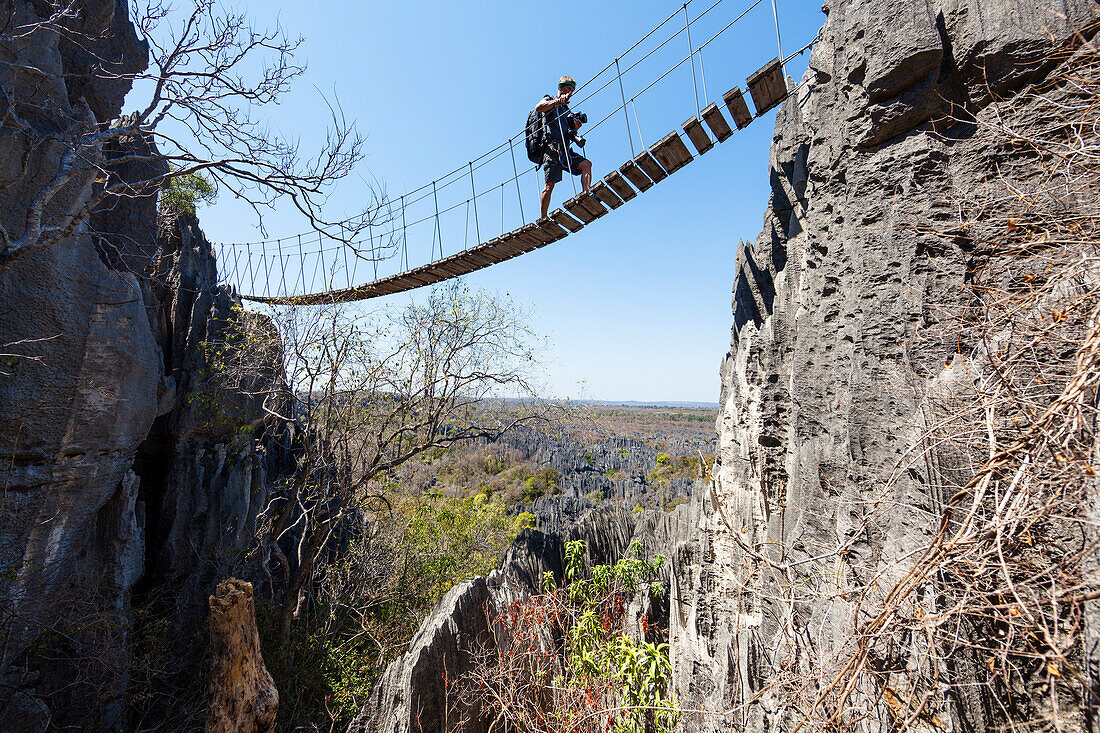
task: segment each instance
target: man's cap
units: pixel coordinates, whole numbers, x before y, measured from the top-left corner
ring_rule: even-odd
[[[572,77],[568,76],[563,76],[559,79],[558,86],[559,90],[563,87],[568,86],[576,88],[576,83]]]

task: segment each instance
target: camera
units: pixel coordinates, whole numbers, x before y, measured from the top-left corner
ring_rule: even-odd
[[[572,113],[571,111],[570,116],[570,120],[576,120],[584,124],[588,122],[588,118],[586,113],[580,112]]]

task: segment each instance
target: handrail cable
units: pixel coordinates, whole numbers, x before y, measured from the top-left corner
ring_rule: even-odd
[[[636,125],[639,126],[639,136],[640,134],[640,122],[638,118],[636,107],[632,104],[639,97],[681,66],[692,57],[686,56],[669,68],[645,87],[626,100],[626,103],[619,106],[614,109],[604,117],[589,127],[587,134],[590,134],[611,117],[618,113],[620,109],[625,110],[627,105],[633,106]],[[693,53],[699,53],[708,45],[715,40],[746,15],[764,1],[762,0],[756,0],[752,4],[697,48]],[[622,74],[626,73],[643,60],[681,33],[684,29],[681,29],[660,44],[644,57],[625,69]],[[456,204],[439,211],[440,215],[444,214],[465,204],[469,204],[472,199],[459,200]],[[505,183],[510,183],[516,180],[521,176],[533,170],[537,170],[537,166],[533,165],[525,169],[520,173],[506,180]],[[433,218],[435,215],[427,215],[406,225],[410,228]],[[480,197],[494,190],[498,185],[493,183],[493,186],[481,192],[474,192],[472,197]],[[242,246],[246,247],[253,243],[226,243],[221,246]],[[427,196],[423,196],[403,205],[406,207],[418,201],[423,200]],[[477,170],[490,161],[483,161],[480,165],[473,166],[473,170]],[[398,227],[396,226],[384,232],[391,234],[397,231]],[[338,249],[348,245],[342,243],[336,243],[333,248]],[[718,0],[706,10],[712,9],[724,0]],[[438,187],[441,189],[446,188],[449,184]],[[691,22],[698,21],[698,17]],[[429,189],[433,184],[428,184]],[[679,13],[680,9],[675,12]],[[472,165],[472,162],[467,165]],[[460,178],[455,181],[463,179]]]
[[[405,206],[410,206],[430,196],[433,184],[437,185],[437,190],[442,190],[462,179],[465,175],[458,175],[468,171],[471,162],[476,170],[503,155],[504,150],[508,149],[513,136],[475,158],[465,166],[459,166],[431,182],[426,183],[401,195],[400,199],[406,200]],[[577,88],[578,92],[591,84],[623,58],[659,30],[695,0],[687,0],[683,4],[640,39],[583,84]],[[621,71],[600,87],[574,103],[578,106],[605,89],[659,50],[686,30],[681,28],[634,62]],[[712,40],[723,33],[761,3],[764,0],[756,0],[710,39]],[[285,239],[293,239],[297,234],[292,234],[273,239],[268,239],[249,242],[219,243],[223,246],[248,246],[265,242],[272,243]],[[690,22],[694,24],[725,0],[716,0]],[[309,234],[317,230],[311,229],[300,233]],[[418,194],[427,191],[420,196],[413,198],[414,194]],[[597,127],[593,125],[588,134]],[[705,44],[695,51],[700,52]],[[667,73],[658,78],[664,78]],[[524,173],[531,169],[524,169]],[[678,68],[679,64],[672,68]]]
[[[458,168],[444,176],[399,197],[396,201],[391,197],[384,197],[378,212],[383,214],[383,226],[390,225],[390,229],[383,229],[378,236],[380,251],[376,250],[373,231],[378,222],[362,220],[357,223],[368,228],[370,253],[375,277],[374,281],[357,285],[353,284],[355,270],[349,270],[348,248],[352,250],[354,262],[367,257],[361,239],[343,240],[316,229],[316,250],[302,245],[305,233],[250,243],[218,244],[222,253],[227,246],[233,249],[232,280],[237,280],[238,290],[246,270],[251,281],[254,294],[260,277],[265,281],[259,291],[264,295],[241,296],[273,303],[301,298],[312,299],[331,297],[356,299],[394,292],[395,282],[399,291],[437,281],[440,275],[451,277],[470,271],[470,264],[477,270],[499,261],[502,253],[506,259],[523,253],[502,244],[497,246],[504,248],[494,250],[491,245],[494,239],[483,242],[480,232],[478,198],[491,193],[500,187],[500,228],[502,238],[506,235],[506,219],[505,188],[512,183],[516,184],[520,219],[527,227],[519,179],[529,171],[537,172],[539,166],[535,165],[519,170],[516,164],[512,137],[480,156],[468,162],[464,169],[470,180],[470,196],[443,209],[439,207],[438,192],[466,176],[453,177],[463,169]],[[756,0],[696,48],[692,43],[691,26],[724,1],[716,0],[693,20],[687,8],[694,0],[685,0],[678,9],[578,89],[594,86],[598,78],[614,66],[615,72],[613,77],[574,104],[581,104],[605,90],[617,81],[620,88],[620,104],[591,126],[585,134],[591,134],[621,110],[626,117],[628,138],[632,157],[635,153],[629,121],[630,114],[627,106],[633,109],[636,129],[645,156],[650,151],[644,141],[637,101],[686,62],[691,64],[692,82],[695,95],[696,120],[701,120],[702,113],[695,67],[695,54],[699,55],[699,74],[703,75],[703,50],[764,1]],[[681,33],[687,34],[688,53],[627,99],[623,85],[623,76],[651,57]],[[443,256],[441,217],[464,205],[466,206],[463,250],[448,257]],[[433,219],[435,220],[429,262],[412,269],[409,255],[408,234],[411,228]],[[479,193],[476,188],[474,172],[500,158],[509,156],[511,160],[513,175],[491,185]],[[624,69],[622,65],[623,57],[630,53],[655,34],[681,11],[684,15],[683,27],[673,32]],[[287,272],[294,255],[284,252],[283,241],[290,242],[295,235],[298,239],[299,275],[303,291],[302,295],[293,295],[287,291]],[[783,54],[776,0],[771,0],[779,50],[778,62],[782,66],[814,45],[821,38],[821,30],[806,44],[792,54]],[[396,252],[399,259],[404,259],[404,271],[385,276],[379,281],[378,269],[379,259],[391,257],[390,251]],[[431,196],[435,211],[426,216],[410,221],[407,217],[409,207]],[[669,155],[666,143],[662,142],[652,151],[669,173],[675,172],[683,162],[671,168],[663,156]],[[437,264],[456,257],[467,263],[457,272],[444,263],[441,270]],[[812,81],[808,73],[804,81],[783,92],[785,96],[795,94]],[[576,183],[570,175],[577,204],[565,203],[570,213],[581,214],[574,206],[584,202],[577,197]],[[565,167],[572,173],[572,159],[569,155],[569,146],[563,135],[561,142],[565,145]],[[305,289],[305,273],[309,256],[313,259],[309,290]],[[347,287],[336,290],[335,281],[341,267],[342,257],[344,273],[342,279]],[[273,283],[271,269],[276,266],[276,259],[280,270],[280,283]],[[479,251],[487,245],[494,254],[464,255],[474,249]],[[324,292],[314,292],[318,272],[322,275]],[[247,248],[244,254],[249,260],[242,266],[239,260],[241,247]],[[474,230],[470,231],[469,222],[471,205],[474,210]],[[703,80],[703,97],[710,106],[704,75]],[[252,256],[258,257],[258,268],[253,274]],[[756,97],[757,93],[755,87],[752,92],[758,106],[756,117],[762,114]],[[439,260],[436,259],[435,241],[439,241]],[[615,209],[615,205],[605,199],[605,193],[598,196]],[[764,112],[777,102],[765,102]],[[274,244],[275,252],[268,253],[267,244]],[[540,222],[539,226],[546,234],[551,232]],[[326,238],[333,244],[329,247],[324,246]],[[472,234],[478,238],[471,244],[470,239]],[[559,227],[558,231],[563,235],[568,233]],[[272,291],[277,286],[280,291],[272,295]],[[566,226],[554,213],[555,220]],[[255,251],[248,251],[248,247],[255,247]],[[329,256],[331,256],[331,273],[329,266]],[[412,196],[427,190],[423,195]],[[426,275],[416,275],[423,270]],[[654,175],[654,181],[662,180]],[[494,205],[490,203],[489,214]],[[585,222],[592,221],[582,217]],[[570,225],[570,231],[576,230]],[[584,204],[585,209],[591,204]]]

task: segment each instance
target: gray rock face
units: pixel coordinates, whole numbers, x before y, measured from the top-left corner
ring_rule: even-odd
[[[846,590],[879,572],[884,586],[905,571],[914,549],[926,546],[935,529],[943,499],[917,472],[896,473],[902,457],[922,438],[922,394],[947,377],[953,355],[972,346],[955,340],[908,346],[932,318],[928,305],[959,302],[975,252],[924,231],[959,220],[949,201],[953,190],[975,190],[997,166],[1013,164],[975,118],[993,119],[992,99],[1008,99],[1059,64],[1055,51],[1073,44],[1073,32],[1099,17],[1096,3],[1085,0],[1038,2],[939,0],[908,2],[869,1],[833,4],[801,89],[784,103],[777,118],[770,164],[772,195],[762,234],[737,252],[732,345],[723,364],[715,486],[694,495],[695,536],[676,551],[672,592],[671,646],[677,699],[682,705],[712,712],[684,717],[684,730],[776,731],[793,727],[789,702],[775,692],[781,678],[831,656],[851,639],[856,608]],[[987,730],[997,721],[996,702],[974,698],[947,701],[937,723],[951,730]],[[868,730],[889,729],[889,717],[870,716]],[[964,661],[952,673],[965,678]]]
[[[21,257],[0,273],[0,445],[4,521],[0,523],[0,730],[29,730],[67,726],[106,730],[120,722],[130,675],[130,611],[133,592],[159,584],[170,586],[169,611],[181,636],[192,633],[199,613],[224,568],[237,562],[266,493],[265,477],[272,458],[258,438],[265,426],[259,402],[237,387],[211,381],[200,344],[221,338],[234,309],[230,294],[218,287],[212,250],[192,220],[158,236],[156,190],[99,209],[71,238]],[[73,36],[43,30],[4,39],[0,75],[7,105],[38,134],[63,135],[88,123],[115,124],[130,83],[110,75],[144,68],[148,48],[136,38],[125,1],[89,0],[74,5]],[[64,149],[54,143],[35,144],[30,134],[6,124],[0,127],[0,209],[4,226],[17,237],[31,199],[53,176]],[[90,180],[65,188],[46,217],[76,210],[88,201],[97,183]],[[8,27],[33,23],[49,4],[16,1],[2,4]],[[114,158],[146,143],[124,138],[93,154]],[[150,171],[133,164],[118,171],[125,180],[148,179]]]
[[[159,416],[139,450],[135,467],[147,498],[149,521],[147,584],[171,589],[175,621],[186,628],[200,620],[209,590],[231,572],[241,574],[240,553],[255,534],[255,519],[267,500],[269,471],[283,455],[276,447],[280,437],[265,433],[269,419],[262,409],[263,395],[255,384],[224,384],[211,357],[211,345],[225,343],[227,331],[238,314],[239,302],[219,284],[211,245],[193,220],[181,220],[174,231],[161,237],[161,249],[153,291],[153,322],[163,349],[168,396],[158,408]]]
[[[129,607],[130,589],[142,571],[145,553],[143,511],[133,460],[157,413],[163,371],[161,353],[148,322],[142,286],[133,274],[109,265],[86,228],[59,246],[28,254],[0,274],[0,370],[0,452],[3,456],[4,520],[0,536],[0,622],[5,641],[0,670],[5,685],[0,699],[14,693],[16,702],[0,728],[34,730],[52,716],[38,700],[21,691],[33,685],[35,674],[20,667],[20,659],[44,628],[75,617],[107,619]],[[126,3],[84,2],[78,21],[102,30],[95,48],[77,49],[53,32],[35,32],[6,43],[0,74],[9,111],[20,115],[34,134],[56,133],[116,115],[126,89],[98,87],[87,63],[90,50],[110,57],[117,68],[141,68],[145,52],[128,21]],[[30,201],[53,175],[63,151],[57,144],[36,144],[29,133],[6,124],[0,131],[0,163],[5,183],[0,199],[4,225],[17,237]],[[84,724],[108,726],[119,713],[127,660],[124,652],[104,654],[99,684],[101,718]],[[73,211],[87,201],[90,181],[63,190],[51,211]],[[9,24],[34,23],[33,3],[15,2],[3,6]],[[104,646],[117,652],[126,645],[116,631],[103,630]],[[67,683],[59,668],[42,672],[42,684]],[[83,91],[95,87],[101,92],[93,97]]]
[[[564,545],[566,541],[585,540],[588,566],[613,563],[624,556],[634,538],[640,540],[653,555],[665,551],[688,537],[687,505],[669,513],[648,510],[634,514],[620,505],[608,503],[586,513],[561,536],[525,529],[509,550],[500,567],[486,579],[479,578],[459,584],[444,597],[421,626],[407,653],[388,666],[372,692],[370,701],[349,728],[349,733],[413,733],[445,730],[446,692],[443,683],[444,670],[453,681],[472,669],[471,661],[474,654],[492,653],[496,641],[488,620],[515,602],[540,591],[544,573],[552,571],[560,584],[565,573]],[[668,609],[655,610],[638,598],[629,611],[632,622],[645,612],[657,621]],[[486,728],[467,728],[468,733],[484,733]]]

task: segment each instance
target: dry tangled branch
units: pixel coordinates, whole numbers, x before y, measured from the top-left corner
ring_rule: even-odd
[[[208,0],[193,0],[178,10],[159,0],[136,1],[127,13],[141,39],[125,39],[127,21],[118,22],[100,8],[68,0],[7,3],[0,13],[0,46],[5,52],[0,63],[0,136],[14,144],[13,158],[22,157],[22,172],[4,188],[26,188],[20,210],[0,227],[0,270],[28,252],[50,246],[86,229],[96,213],[132,200],[154,198],[171,179],[201,174],[252,208],[262,226],[262,214],[279,202],[291,204],[314,229],[341,241],[351,241],[360,230],[388,215],[383,195],[371,190],[363,210],[348,217],[330,217],[323,211],[333,183],[349,175],[363,157],[364,138],[342,114],[338,102],[329,104],[330,126],[313,155],[301,149],[300,141],[275,134],[256,110],[279,100],[305,69],[294,57],[302,39],[288,37],[281,27],[258,29],[244,14]],[[92,81],[100,87],[124,93],[134,87],[138,109],[121,117],[107,105],[69,104],[79,94],[69,87]],[[53,55],[80,58],[77,72],[54,62]],[[120,53],[117,46],[129,43],[134,48]]]

